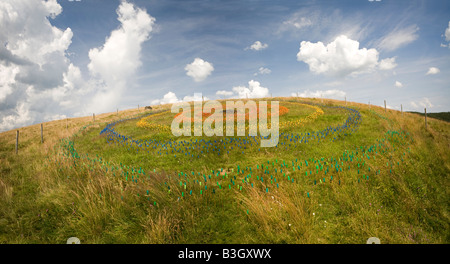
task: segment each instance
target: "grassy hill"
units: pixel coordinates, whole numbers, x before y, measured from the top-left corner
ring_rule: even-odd
[[[96,115],[95,122],[89,117],[53,121],[44,124],[44,143],[40,143],[40,125],[19,128],[19,152],[15,154],[16,130],[0,133],[0,243],[65,243],[69,237],[76,236],[84,243],[365,243],[369,237],[379,237],[382,243],[449,243],[449,196],[450,152],[450,123],[430,118],[426,130],[423,117],[410,113],[404,113],[356,103],[300,98],[269,98],[289,110],[280,117],[280,139],[276,148],[260,148],[260,137],[174,137],[169,131],[174,115],[170,111],[170,105],[158,106],[146,111],[136,109]]]
[[[450,122],[450,112],[440,112],[436,113],[427,113],[427,117],[429,117],[441,120],[448,122]],[[409,112],[412,113],[418,114],[422,116],[426,115],[424,113],[416,112]]]

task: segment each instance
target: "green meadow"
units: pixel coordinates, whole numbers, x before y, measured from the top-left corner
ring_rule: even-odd
[[[423,116],[350,102],[289,97],[285,98],[269,98],[289,110],[280,117],[280,123],[290,123],[281,127],[278,145],[269,149],[260,147],[261,138],[248,136],[176,137],[168,131],[175,115],[170,110],[170,105],[156,106],[152,110],[134,109],[97,115],[94,122],[91,117],[58,120],[44,124],[44,143],[40,143],[40,124],[19,129],[19,150],[15,153],[16,130],[0,133],[0,243],[65,243],[69,237],[78,237],[82,243],[223,243],[362,244],[370,237],[378,237],[382,244],[450,243],[449,223],[450,123],[429,117],[426,128]],[[143,118],[151,125],[142,128],[136,124]]]

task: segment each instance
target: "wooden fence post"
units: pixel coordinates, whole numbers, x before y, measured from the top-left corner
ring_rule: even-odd
[[[425,128],[427,128],[427,115],[426,108],[424,108],[425,116]]]
[[[345,96],[345,104],[347,107],[347,101]]]
[[[18,153],[18,148],[19,134],[19,130],[17,130],[16,133],[16,140],[15,151],[17,155]]]
[[[402,103],[401,105],[401,114],[403,118],[403,112]]]
[[[386,100],[384,100],[384,104],[385,112],[387,111],[386,108]]]
[[[93,121],[95,124],[95,113],[93,113]]]
[[[41,145],[43,142],[43,125],[41,122]]]

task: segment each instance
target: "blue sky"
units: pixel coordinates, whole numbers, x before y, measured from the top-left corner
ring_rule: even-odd
[[[450,2],[442,0],[414,1],[370,1],[366,0],[328,1],[169,1],[148,1],[138,0],[118,1],[84,0],[78,1],[58,0],[38,1],[21,0],[0,2],[0,39],[3,44],[0,51],[0,131],[60,118],[87,115],[152,104],[169,103],[194,99],[194,93],[201,93],[209,99],[294,95],[330,98],[382,105],[386,99],[388,107],[399,110],[401,103],[405,111],[422,111],[425,106],[428,112],[450,111],[450,27]]]

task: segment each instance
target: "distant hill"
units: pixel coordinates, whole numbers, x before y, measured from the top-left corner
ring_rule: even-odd
[[[427,113],[427,117],[431,117],[434,118],[448,122],[450,122],[450,112],[441,112],[437,113]],[[409,113],[414,113],[419,114],[423,116],[424,116],[424,113],[416,112],[411,112]]]

